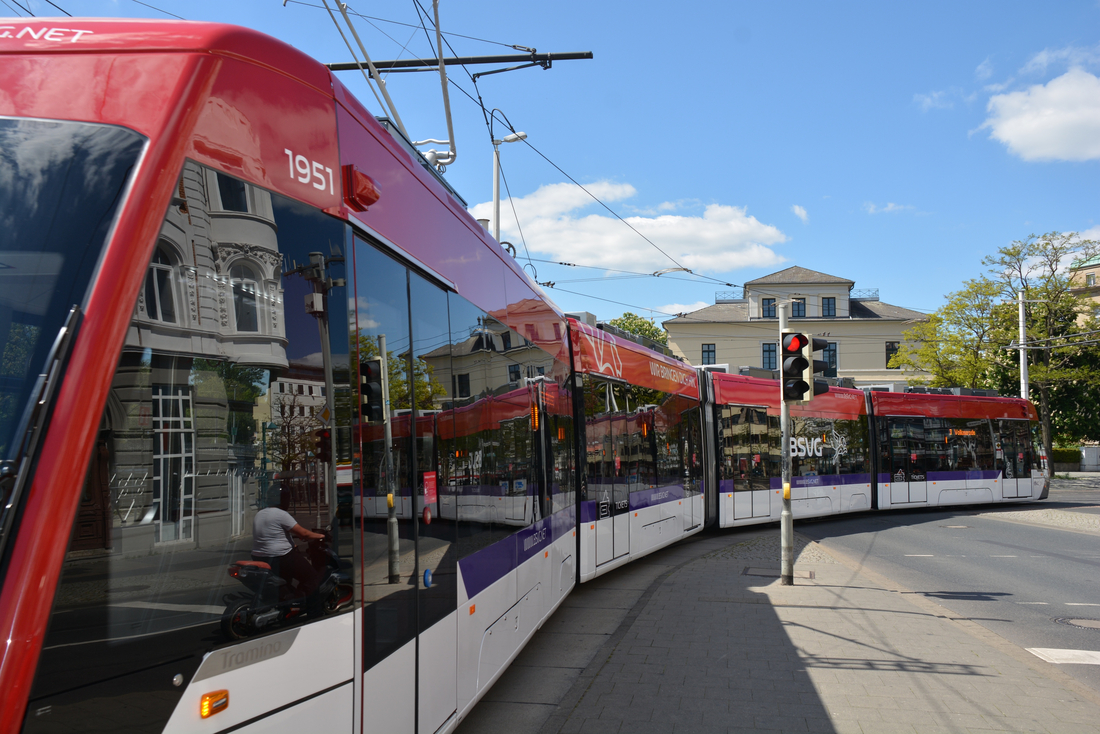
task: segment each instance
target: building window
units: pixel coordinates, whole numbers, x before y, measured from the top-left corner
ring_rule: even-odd
[[[776,298],[763,298],[761,301],[761,316],[764,318],[776,318]]]
[[[824,377],[837,377],[838,353],[837,342],[829,342],[822,352],[822,358],[828,365],[824,372]]]
[[[519,382],[521,375],[521,370],[520,365],[516,364],[509,364],[508,367],[508,376],[509,382]]]
[[[244,182],[218,172],[217,178],[222,207],[224,211],[248,212],[247,199],[247,194]]]
[[[886,369],[900,369],[900,366],[891,366],[890,363],[891,359],[899,350],[899,342],[893,341],[888,341],[885,343],[885,347]]]
[[[542,376],[545,374],[545,367],[541,366],[540,366],[538,367],[537,368],[537,375]]]
[[[510,350],[512,348],[511,341],[511,333],[507,331],[501,334],[502,347],[504,351]]]
[[[561,331],[559,322],[553,324],[554,337],[555,341],[561,341]]]
[[[155,518],[154,543],[191,540],[193,536],[195,512],[194,491],[195,462],[194,429],[192,418],[192,402],[189,386],[152,386],[153,470],[153,500],[158,509]]]
[[[258,287],[256,276],[248,266],[238,263],[231,268],[230,275],[233,293],[236,324],[237,331],[258,332],[257,298]]]
[[[465,398],[470,396],[470,378],[469,374],[459,374],[457,377],[457,392],[459,398]]]
[[[716,353],[715,344],[711,343],[704,343],[702,346],[702,365],[712,365],[716,363]]]
[[[1085,282],[1086,286],[1095,286],[1095,273],[1087,273],[1085,277],[1087,282]]]
[[[762,368],[772,370],[777,369],[777,343],[766,343],[762,345]]]
[[[821,299],[822,317],[836,317],[836,297],[824,297]]]
[[[176,323],[172,282],[172,263],[163,249],[158,247],[155,252],[146,279],[144,296],[147,313],[151,319],[168,323]]]
[[[797,299],[793,299],[791,305],[792,309],[791,316],[795,318],[804,318],[806,315],[806,302],[805,298],[801,298]]]

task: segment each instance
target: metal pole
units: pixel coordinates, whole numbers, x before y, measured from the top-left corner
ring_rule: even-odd
[[[390,412],[388,382],[388,359],[385,334],[379,334],[378,341],[381,364],[384,432],[384,454],[383,469],[385,476],[385,487],[387,494],[388,573],[390,584],[400,583],[400,544],[398,531],[397,506],[398,499],[395,494],[392,459],[392,429],[390,419]]]
[[[1029,399],[1029,383],[1026,341],[1025,302],[1023,290],[1018,293],[1019,344],[1020,376],[1020,394],[1023,399]]]
[[[781,478],[783,491],[782,508],[780,521],[781,533],[781,585],[793,585],[793,517],[791,509],[791,492],[790,420],[788,402],[784,399],[782,365],[780,365],[780,379],[781,465]],[[782,335],[787,326],[787,312],[788,304],[784,302],[777,305],[779,318],[780,340],[779,359],[782,359]]]
[[[500,242],[500,174],[499,151],[499,145],[501,141],[493,140],[494,151],[493,156],[493,234],[498,243]]]

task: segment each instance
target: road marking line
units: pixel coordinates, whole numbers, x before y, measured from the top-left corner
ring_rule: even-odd
[[[226,611],[226,606],[218,606],[164,603],[159,603],[140,601],[130,601],[111,604],[112,607],[117,607],[152,610],[158,611],[189,612],[222,616]]]
[[[906,554],[905,557],[934,557],[934,555],[932,554]]]
[[[1048,603],[1046,602],[1017,602],[1018,604],[1025,605],[1048,605]]]
[[[1096,603],[1073,603],[1067,602],[1066,605],[1071,606],[1100,606],[1100,604]]]
[[[1046,661],[1053,664],[1073,664],[1100,665],[1100,651],[1060,649],[1038,648],[1024,648],[1029,652]]]
[[[1014,555],[993,555],[990,557],[999,558],[1015,558],[1018,556]]]

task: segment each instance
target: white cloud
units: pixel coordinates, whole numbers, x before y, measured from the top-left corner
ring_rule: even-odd
[[[594,204],[589,196],[572,184],[561,183],[543,186],[529,196],[513,199],[528,247],[558,260],[599,267],[654,271],[672,266],[671,260],[638,235],[642,234],[682,265],[696,272],[723,272],[738,268],[772,266],[784,261],[769,247],[788,239],[777,227],[763,224],[740,207],[717,204],[706,205],[702,217],[666,214],[624,217],[630,228],[603,210],[582,216],[579,211]],[[585,185],[588,190],[605,202],[620,201],[636,193],[631,185],[604,182]],[[517,243],[519,235],[508,204],[502,204],[502,235]],[[469,210],[475,218],[491,217],[492,202],[477,204]]]
[[[673,303],[658,307],[654,310],[667,314],[673,315],[683,313],[690,313],[712,305],[712,304],[705,301],[699,301],[689,304]]]
[[[1098,225],[1077,233],[1079,239],[1084,240],[1100,241],[1100,225]]]
[[[995,95],[990,98],[987,109],[989,116],[980,128],[991,128],[990,137],[1004,143],[1010,151],[1025,160],[1058,160],[1081,161],[1100,158],[1100,79],[1081,69],[1075,68],[1043,85],[1034,85],[1023,91]]]
[[[922,112],[926,112],[930,109],[949,109],[953,107],[953,103],[950,98],[952,92],[942,91],[934,91],[927,94],[914,94],[913,101],[921,107]]]
[[[993,67],[990,56],[988,57],[975,68],[975,76],[977,80],[982,81],[990,78],[993,73]]]
[[[796,204],[797,205],[792,205],[791,210],[803,223],[808,223],[808,214],[805,208],[801,206]]]
[[[1045,74],[1050,66],[1056,66],[1079,67],[1100,64],[1100,45],[1090,48],[1084,48],[1073,46],[1069,46],[1058,49],[1046,49],[1034,55],[1021,69],[1021,73],[1038,74]]]
[[[885,206],[880,207],[871,202],[865,202],[863,208],[867,213],[872,215],[882,213],[894,213],[914,209],[913,205],[900,205],[889,201]]]

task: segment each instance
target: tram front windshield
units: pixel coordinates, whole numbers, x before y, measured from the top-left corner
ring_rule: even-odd
[[[64,121],[0,118],[0,369],[0,460],[9,461],[16,457],[22,441],[17,432],[38,376],[46,369],[46,359],[73,306],[84,306],[89,284],[117,214],[125,190],[145,144],[145,138],[132,131],[112,126]],[[6,503],[0,486],[0,514]]]

